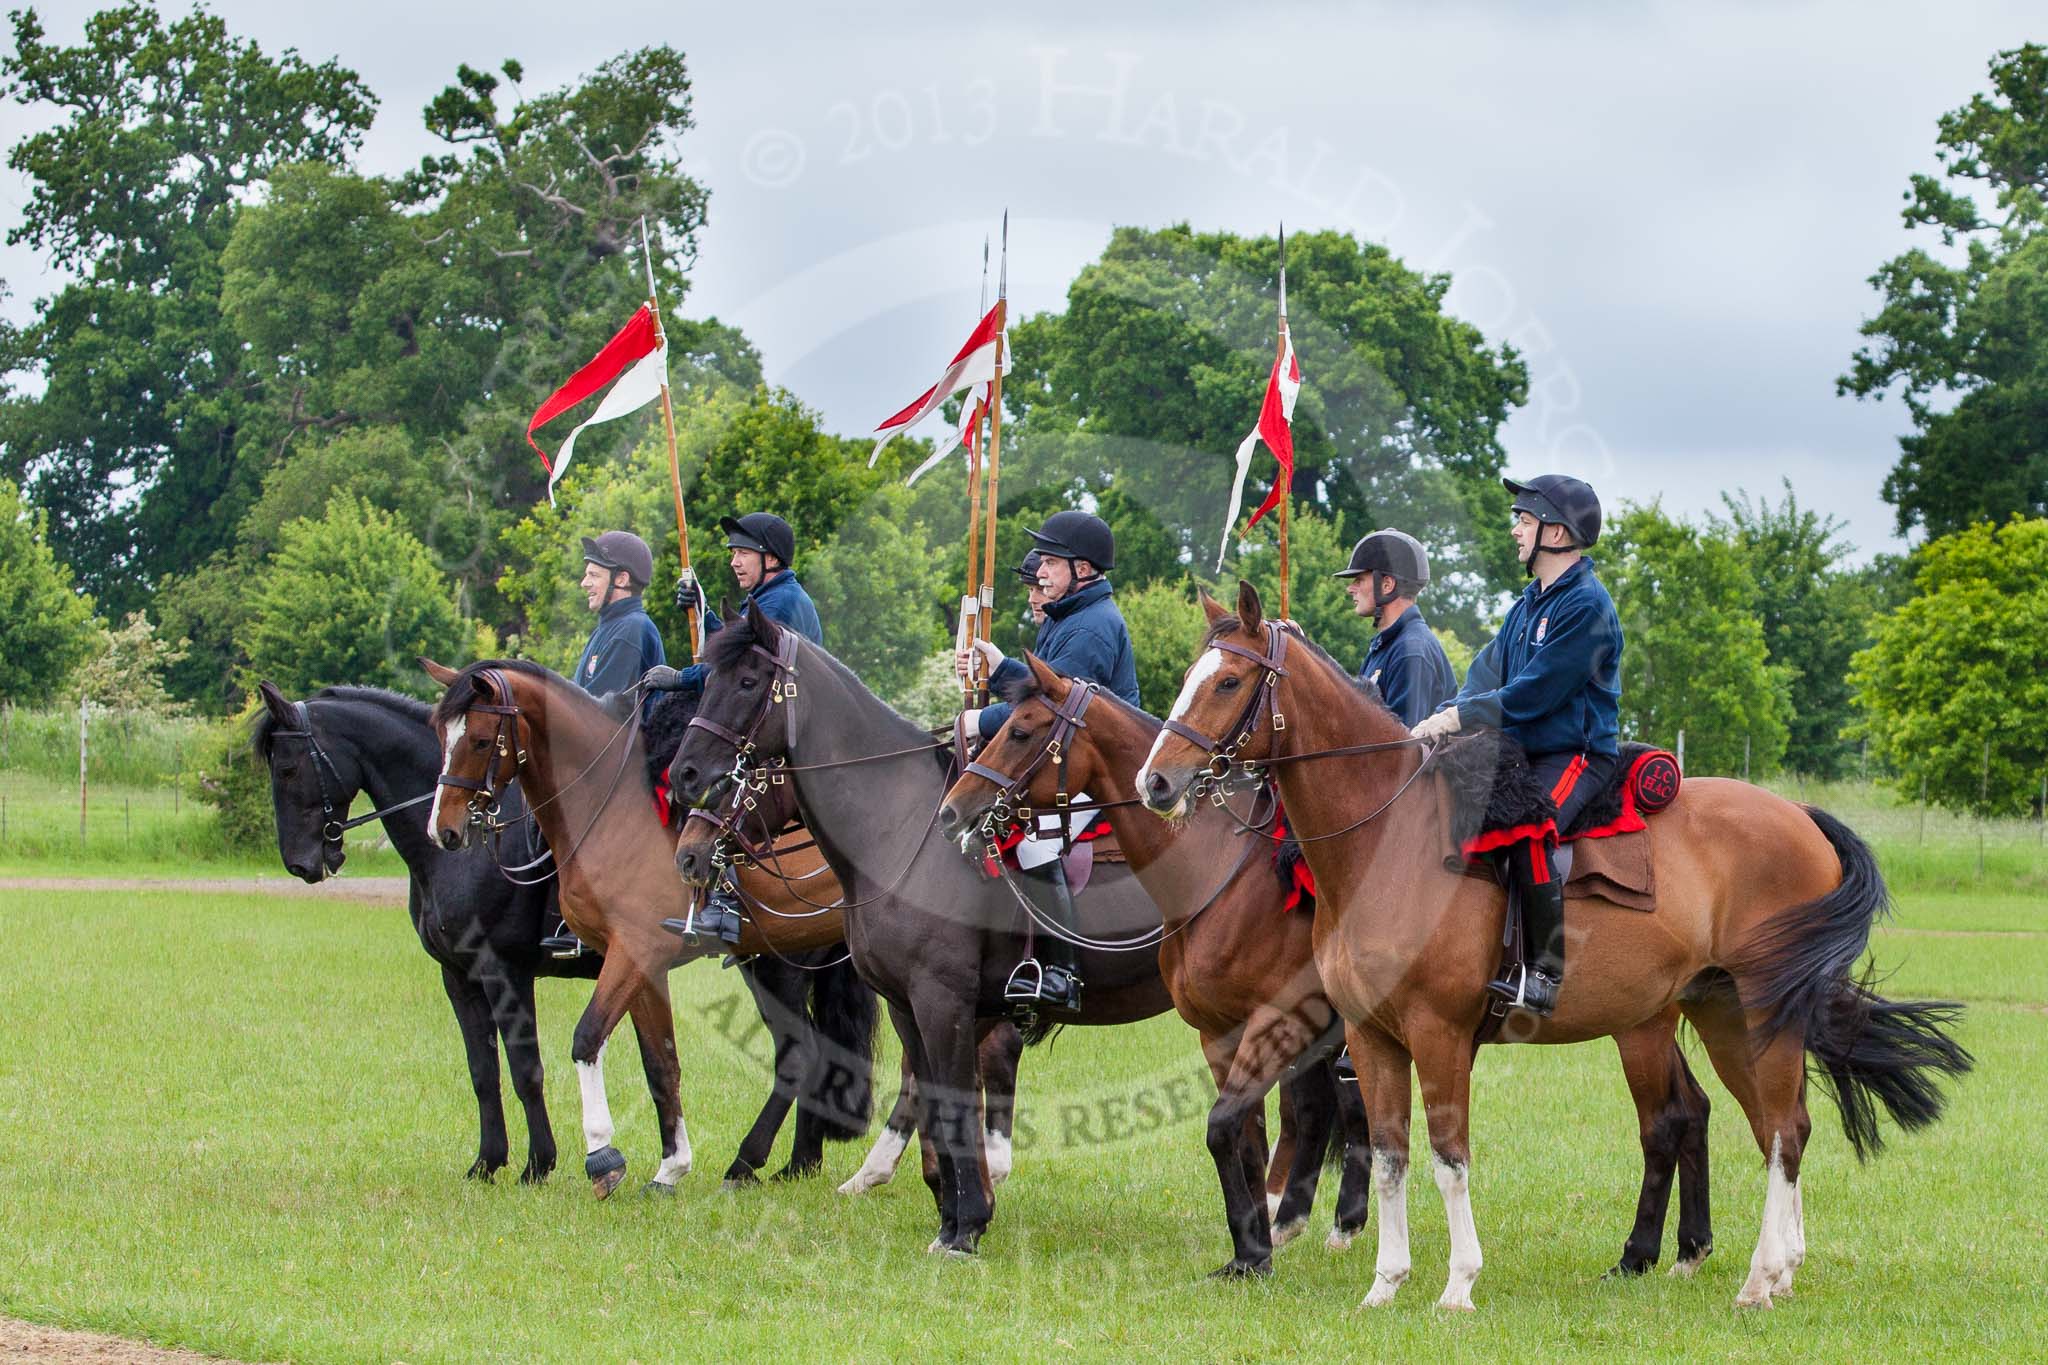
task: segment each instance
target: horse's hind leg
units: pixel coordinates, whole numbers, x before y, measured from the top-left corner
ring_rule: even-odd
[[[1293,1179],[1296,1164],[1299,1117],[1295,1111],[1295,1099],[1292,1085],[1283,1085],[1279,1092],[1278,1109],[1279,1131],[1273,1145],[1270,1165],[1265,1177],[1265,1191],[1269,1220],[1277,1223],[1286,1192]]]
[[[1371,1135],[1364,1100],[1356,1080],[1339,1076],[1334,1059],[1325,1059],[1322,1065],[1333,1088],[1343,1143],[1342,1169],[1332,1230],[1325,1242],[1327,1250],[1345,1251],[1368,1220],[1371,1197]]]
[[[492,999],[515,1095],[521,1102],[528,1130],[529,1158],[520,1176],[521,1183],[538,1183],[546,1179],[557,1163],[557,1149],[546,1107],[543,1066],[538,1039],[534,975],[524,967],[508,977],[500,977]]]
[[[1677,1258],[1672,1267],[1672,1274],[1688,1277],[1695,1273],[1713,1249],[1708,1151],[1710,1100],[1694,1076],[1674,1039],[1672,1046],[1679,1084],[1680,1106],[1686,1117],[1685,1130],[1679,1142],[1679,1222],[1677,1232]]]
[[[1367,1107],[1371,1136],[1371,1168],[1379,1215],[1378,1247],[1373,1282],[1362,1304],[1367,1308],[1390,1304],[1412,1269],[1406,1202],[1411,1095],[1410,1055],[1392,1037],[1352,1025],[1347,1028],[1347,1041]]]
[[[980,1042],[977,1055],[984,1105],[983,1144],[990,1187],[1000,1186],[1012,1170],[1014,1155],[1015,1098],[1023,1048],[1022,1036],[1014,1024],[1004,1020],[988,1030]]]
[[[1690,1079],[1675,1045],[1676,1007],[1648,1023],[1614,1036],[1636,1109],[1643,1157],[1643,1172],[1635,1222],[1619,1259],[1609,1276],[1638,1276],[1656,1264],[1659,1258],[1669,1201],[1680,1160],[1681,1147],[1691,1127],[1685,1088]]]
[[[916,1085],[907,1049],[902,1060],[898,1096],[881,1132],[857,1172],[838,1187],[838,1192],[845,1195],[856,1195],[888,1183],[892,1178],[916,1129]]]
[[[1472,1310],[1471,1291],[1483,1262],[1470,1200],[1469,1089],[1473,1045],[1469,1030],[1452,1029],[1443,1021],[1432,1019],[1422,1027],[1409,1030],[1434,1159],[1434,1175],[1445,1205],[1450,1245],[1446,1286],[1437,1304],[1441,1308]]]
[[[673,1194],[676,1181],[692,1167],[692,1151],[679,1102],[679,1064],[676,1051],[672,1011],[663,980],[654,982],[634,995],[630,1005],[646,1077],[656,1113],[664,1158],[646,1189],[649,1193]]]
[[[722,1188],[731,1189],[756,1182],[756,1173],[768,1162],[775,1141],[794,1101],[801,1081],[801,1058],[793,1056],[799,1041],[803,982],[793,979],[790,970],[771,961],[756,959],[740,968],[760,1016],[774,1042],[773,1075],[770,1094],[739,1147],[722,1180]]]
[[[1325,1062],[1319,1059],[1302,1067],[1281,1086],[1282,1133],[1275,1147],[1275,1169],[1282,1149],[1291,1151],[1291,1160],[1278,1210],[1273,1217],[1272,1240],[1276,1250],[1290,1242],[1307,1227],[1337,1117],[1337,1102],[1331,1074]],[[1289,1132],[1288,1117],[1291,1111],[1294,1129]]]
[[[1790,1033],[1771,1040],[1758,1051],[1751,1039],[1747,1020],[1731,992],[1685,1006],[1721,1078],[1742,1105],[1766,1164],[1766,1194],[1758,1241],[1747,1278],[1735,1301],[1737,1307],[1770,1307],[1774,1295],[1790,1292],[1797,1256],[1804,1257],[1804,1237],[1798,1186],[1805,1139],[1811,1128],[1804,1104],[1805,1060],[1803,1039]]]
[[[481,986],[466,973],[444,962],[442,968],[444,988],[463,1036],[467,1064],[478,1109],[479,1137],[477,1156],[465,1174],[468,1178],[488,1181],[509,1161],[509,1140],[503,1114],[498,1045],[489,1002]]]

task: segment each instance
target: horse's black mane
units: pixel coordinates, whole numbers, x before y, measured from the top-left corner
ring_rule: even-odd
[[[477,674],[488,669],[525,674],[561,684],[562,688],[595,706],[596,702],[566,678],[535,662],[523,659],[488,659],[477,661],[463,668],[434,705],[428,722],[437,729],[461,710],[466,710],[470,701],[470,693],[461,690],[459,703],[455,701],[459,690]]]
[[[1014,706],[1030,700],[1044,698],[1044,692],[1037,682],[1036,675],[1027,670],[1022,679],[1005,685],[999,691],[999,699]],[[1109,702],[1132,715],[1143,719],[1156,729],[1163,725],[1163,721],[1144,709],[1127,702],[1106,688],[1098,688],[1098,700]]]
[[[708,636],[701,662],[714,672],[739,660],[747,650],[760,644],[760,636],[755,628],[753,612],[749,611],[724,624],[720,630]],[[870,695],[896,720],[923,731],[924,727],[904,715],[886,700],[873,693],[854,671],[821,645],[813,646],[816,653],[824,662]],[[933,749],[935,760],[943,767],[948,761],[949,750],[945,745]]]
[[[354,685],[335,685],[321,688],[306,700],[328,700],[367,703],[398,714],[403,719],[425,725],[430,723],[431,707],[426,703],[416,698],[378,687]],[[266,758],[279,722],[266,707],[258,711],[251,722],[250,737],[252,747],[259,758]]]

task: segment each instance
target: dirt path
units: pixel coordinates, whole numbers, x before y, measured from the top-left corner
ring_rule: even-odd
[[[0,1361],[33,1361],[58,1362],[62,1365],[185,1365],[201,1365],[218,1359],[179,1349],[167,1349],[106,1335],[45,1327],[0,1316]]]
[[[404,905],[407,899],[408,879],[404,877],[339,877],[312,886],[289,877],[171,878],[19,877],[0,877],[0,891],[59,891],[170,892],[205,894],[261,895],[386,905]]]

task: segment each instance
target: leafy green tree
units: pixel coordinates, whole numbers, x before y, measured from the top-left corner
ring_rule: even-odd
[[[79,668],[72,681],[73,689],[85,698],[108,708],[176,716],[187,709],[186,704],[171,697],[164,687],[164,672],[182,660],[190,647],[186,641],[164,637],[142,612],[133,612],[118,629],[100,631],[95,653]]]
[[[1237,444],[1254,422],[1273,361],[1277,242],[1178,228],[1117,230],[1100,260],[1086,268],[1070,287],[1065,311],[1028,318],[1014,331],[1018,366],[1004,388],[1016,435],[1005,439],[1006,481],[1014,447],[1019,486],[1059,484],[1098,494],[1112,486],[1152,510],[1190,563],[1213,562]],[[1447,621],[1475,627],[1488,593],[1512,585],[1516,569],[1506,537],[1473,536],[1473,527],[1499,527],[1507,516],[1498,428],[1526,395],[1526,368],[1511,347],[1490,348],[1476,329],[1443,312],[1449,276],[1415,272],[1382,248],[1327,231],[1288,241],[1289,320],[1306,378],[1294,419],[1297,497],[1352,526],[1398,524],[1421,538],[1443,563],[1438,608]],[[1264,453],[1248,492],[1261,497],[1273,465]]]
[[[1871,279],[1884,305],[1861,329],[1872,343],[1857,351],[1837,390],[1863,398],[1878,398],[1897,384],[1915,427],[1884,486],[1902,534],[1919,525],[1938,538],[1977,521],[2048,511],[2048,233],[2048,47],[2032,43],[2000,53],[1990,64],[1991,91],[1940,117],[1936,142],[1941,175],[1914,175],[1902,216],[1907,229],[1934,229],[1948,258],[1917,246],[1885,263]]]
[[[16,485],[0,477],[0,700],[37,706],[49,700],[94,648],[98,629],[92,614],[92,600],[73,591],[71,572],[57,558],[49,542],[46,512],[25,506]]]
[[[1163,715],[1178,696],[1186,670],[1195,658],[1196,648],[1205,633],[1207,622],[1196,600],[1194,583],[1157,580],[1132,592],[1118,591],[1118,603],[1130,633],[1142,704],[1152,712]]]
[[[1794,771],[1830,779],[1841,776],[1851,752],[1842,734],[1853,718],[1847,677],[1852,654],[1868,644],[1877,597],[1863,577],[1842,563],[1852,549],[1839,538],[1843,523],[1800,506],[1787,480],[1781,504],[1743,494],[1723,497],[1727,517],[1710,519],[1706,534],[1731,542],[1742,557],[1771,663],[1784,669],[1790,690],[1789,740],[1784,760]]]
[[[187,650],[181,658],[168,662],[163,675],[167,692],[205,714],[224,717],[237,711],[245,700],[246,659],[242,643],[260,570],[223,551],[191,571],[165,576],[152,602],[161,637],[183,641]]]
[[[1745,558],[1732,543],[1671,518],[1655,505],[1627,507],[1603,538],[1599,571],[1616,604],[1624,632],[1621,720],[1624,737],[1671,746],[1684,732],[1688,773],[1710,774],[1767,776],[1779,767],[1787,746],[1789,706],[1787,673],[1771,664]]]
[[[1369,618],[1359,616],[1348,594],[1345,581],[1331,576],[1346,564],[1353,541],[1342,518],[1334,523],[1304,507],[1293,511],[1290,535],[1290,597],[1288,613],[1311,639],[1353,672],[1359,667],[1375,631]],[[1235,603],[1237,579],[1249,579],[1258,588],[1268,613],[1280,615],[1277,525],[1271,516],[1260,523],[1240,555],[1229,562],[1214,589],[1220,600]],[[1423,600],[1434,607],[1434,588]]]
[[[301,695],[322,686],[349,683],[379,686],[426,696],[432,690],[416,661],[423,654],[454,664],[468,659],[476,637],[459,617],[449,582],[426,548],[390,515],[354,497],[339,495],[320,520],[296,520],[282,529],[282,545],[254,593],[242,642],[254,674],[271,679],[289,695]]]
[[[12,13],[14,52],[0,60],[0,86],[11,101],[43,110],[54,125],[16,141],[7,164],[31,183],[23,220],[7,241],[34,247],[76,280],[43,301],[4,357],[0,369],[34,371],[43,387],[0,406],[5,466],[51,515],[51,539],[101,601],[120,611],[137,606],[153,576],[197,563],[227,542],[261,472],[236,458],[251,403],[241,340],[222,316],[220,254],[244,199],[287,161],[339,159],[355,148],[374,115],[375,100],[352,73],[331,62],[313,65],[289,51],[274,60],[202,8],[166,25],[150,4],[136,0],[93,15],[79,47],[52,46],[32,8]]]
[[[801,563],[801,575],[818,608],[827,648],[857,673],[876,694],[894,700],[912,694],[925,659],[951,641],[943,627],[948,583],[941,575],[945,555],[933,545],[926,528],[909,519],[910,493],[897,485],[885,486],[840,525],[830,542]]]
[[[1936,803],[1989,816],[2025,813],[2048,769],[2048,733],[2037,721],[2048,709],[2048,520],[2015,518],[2002,526],[1978,525],[1926,544],[1915,556],[1914,597],[1879,620],[1873,645],[1855,657],[1851,681],[1864,720],[1859,728],[1902,792],[1916,794],[1923,788]]]

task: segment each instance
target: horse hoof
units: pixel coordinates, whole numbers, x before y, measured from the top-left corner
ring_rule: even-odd
[[[491,1184],[495,1174],[505,1163],[501,1162],[494,1164],[479,1156],[465,1172],[465,1178]]]
[[[1681,1278],[1691,1278],[1699,1269],[1712,1250],[1711,1244],[1688,1256],[1682,1256],[1671,1268],[1668,1274]]]
[[[626,1167],[625,1158],[614,1147],[606,1146],[588,1154],[585,1160],[586,1176],[590,1179],[595,1197],[601,1200],[609,1197],[623,1181]]]
[[[1271,1234],[1271,1243],[1273,1250],[1277,1251],[1302,1234],[1307,1229],[1308,1221],[1307,1217],[1301,1217],[1273,1227]]]
[[[1234,1258],[1211,1273],[1209,1278],[1223,1280],[1239,1280],[1271,1277],[1273,1272],[1270,1260],[1251,1261],[1240,1258]]]
[[[792,1163],[779,1170],[772,1178],[775,1183],[783,1183],[804,1180],[819,1174],[822,1168],[821,1164],[813,1164],[799,1165]]]
[[[536,1185],[544,1183],[552,1172],[554,1165],[553,1161],[541,1162],[530,1160],[519,1175],[519,1183],[523,1185]]]
[[[1333,1228],[1326,1238],[1325,1245],[1326,1250],[1334,1253],[1348,1250],[1352,1244],[1356,1233],[1339,1228]]]
[[[1602,1280],[1632,1279],[1644,1276],[1654,1263],[1637,1262],[1624,1257],[1600,1276]]]
[[[676,1192],[675,1185],[651,1180],[642,1187],[643,1195],[673,1198]]]
[[[926,1249],[928,1254],[960,1259],[972,1258],[976,1253],[972,1244],[964,1244],[960,1241],[948,1242],[944,1237],[935,1237]]]
[[[750,1174],[743,1176],[729,1176],[724,1179],[719,1187],[722,1194],[734,1194],[758,1186],[760,1181]]]

